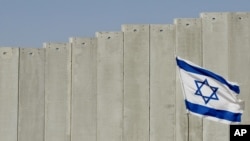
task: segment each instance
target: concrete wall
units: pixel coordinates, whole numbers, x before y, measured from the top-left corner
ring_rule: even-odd
[[[44,141],[44,131],[45,121],[44,123],[45,115],[44,107],[45,105],[45,82],[44,84],[45,77],[45,73],[44,69],[45,65],[45,49],[27,48],[20,49],[20,53],[19,82],[19,104],[18,108],[19,112],[18,117],[18,141]]]
[[[250,59],[249,55],[250,49],[250,13],[201,13],[200,18],[175,18],[173,24],[130,24],[122,25],[121,31],[113,32],[97,32],[95,37],[84,38],[78,37],[70,38],[69,43],[45,43],[43,48],[18,48],[4,47],[0,48],[0,140],[7,141],[166,141],[229,141],[229,125],[214,122],[186,114],[178,71],[176,71],[175,56],[177,55],[220,74],[231,81],[239,82],[241,90],[240,98],[245,101],[245,109],[242,119],[242,124],[250,124],[250,87]]]
[[[97,74],[96,73],[96,51],[97,43],[96,38],[71,38],[70,41],[72,44],[72,81],[71,85],[72,89],[71,112],[71,140],[77,141],[81,141],[85,140],[90,141],[96,141],[96,137],[97,129],[96,131],[97,121],[97,93],[96,86],[97,88],[96,78]]]

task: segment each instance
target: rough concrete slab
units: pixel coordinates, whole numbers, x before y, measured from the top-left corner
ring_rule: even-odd
[[[45,141],[70,141],[70,111],[71,105],[70,107],[71,97],[71,44],[67,43],[47,43],[45,45],[46,51],[45,55],[46,59],[45,66]]]
[[[124,141],[149,141],[149,25],[123,25],[122,30],[124,33],[124,137]]]
[[[20,52],[19,87],[19,106],[18,137],[18,141],[44,141],[44,96],[45,92],[44,81],[44,70],[45,56],[44,58],[45,49],[29,48],[20,48]]]
[[[97,141],[122,141],[123,127],[123,32],[97,32],[97,41],[98,45],[97,50],[97,105],[97,115],[98,113],[97,122]]]
[[[76,38],[71,38],[70,41],[72,44],[72,105],[71,120],[72,118],[71,125],[71,141],[84,141],[82,140],[91,141],[96,141],[96,132],[97,128],[96,121],[97,116],[96,89],[96,38],[82,38],[78,37]]]
[[[239,12],[237,13],[232,13],[229,18],[231,22],[230,28],[229,33],[230,31],[229,47],[230,45],[229,52],[229,77],[230,81],[232,81],[237,82],[240,86],[240,93],[239,98],[245,101],[245,109],[242,118],[242,124],[250,124],[250,94],[249,96],[250,91],[249,87],[250,81],[250,72],[249,74],[250,59],[249,55],[250,49],[250,13]]]
[[[17,132],[18,110],[18,78],[19,56],[19,48],[1,47],[0,50],[0,67],[1,65],[0,74],[0,139],[4,141],[17,141]]]
[[[176,71],[175,54],[175,25],[158,25],[154,24],[150,26],[150,141],[165,141],[166,139],[170,141],[175,141],[175,124],[176,126],[175,119],[175,98],[176,96],[175,91],[176,79],[175,75]]]

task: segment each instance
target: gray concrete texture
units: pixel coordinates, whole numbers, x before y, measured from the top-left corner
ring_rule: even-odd
[[[96,51],[97,43],[96,38],[70,38],[70,42],[72,45],[72,81],[71,85],[72,89],[71,112],[71,140],[78,141],[84,141],[82,140],[91,141],[96,140],[96,136],[97,130],[96,126],[97,120],[96,121],[97,113],[97,93],[96,89],[97,85],[96,80]]]
[[[250,124],[250,78],[250,59],[249,55],[250,49],[250,13],[240,12],[233,13],[201,13],[199,18],[175,18],[173,24],[130,24],[122,25],[121,31],[113,32],[96,32],[96,36],[87,38],[76,37],[70,38],[69,43],[45,43],[43,48],[20,48],[4,47],[0,48],[0,140],[7,141],[166,141],[229,141],[229,125],[219,123],[206,120],[187,114],[184,104],[184,100],[175,60],[176,55],[181,57],[220,74],[231,81],[239,82],[241,90],[240,98],[245,101],[245,109],[242,119],[242,124]]]
[[[18,108],[19,112],[18,119],[18,141],[44,141],[44,123],[45,113],[44,109],[45,103],[44,95],[45,85],[44,81],[45,77],[44,69],[45,59],[45,53],[43,49],[29,48],[20,48],[20,52],[19,83],[19,104]]]

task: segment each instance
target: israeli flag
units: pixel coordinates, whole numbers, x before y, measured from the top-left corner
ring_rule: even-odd
[[[243,101],[237,98],[237,96],[240,92],[240,88],[236,83],[230,82],[226,80],[221,76],[201,67],[196,65],[189,61],[179,58],[181,57],[176,57],[176,61],[180,71],[180,79],[182,83],[185,102],[186,108],[189,113],[208,119],[213,120],[219,122],[230,124],[235,123],[240,123],[244,105]]]

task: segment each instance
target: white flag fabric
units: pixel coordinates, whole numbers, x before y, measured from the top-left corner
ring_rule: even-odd
[[[192,114],[208,119],[223,123],[231,124],[240,123],[244,107],[244,102],[236,97],[240,92],[240,88],[236,83],[230,82],[225,79],[219,75],[214,73],[195,64],[189,61],[179,58],[181,57],[176,57],[176,61],[180,71],[180,78],[183,88],[184,99],[187,111]]]

